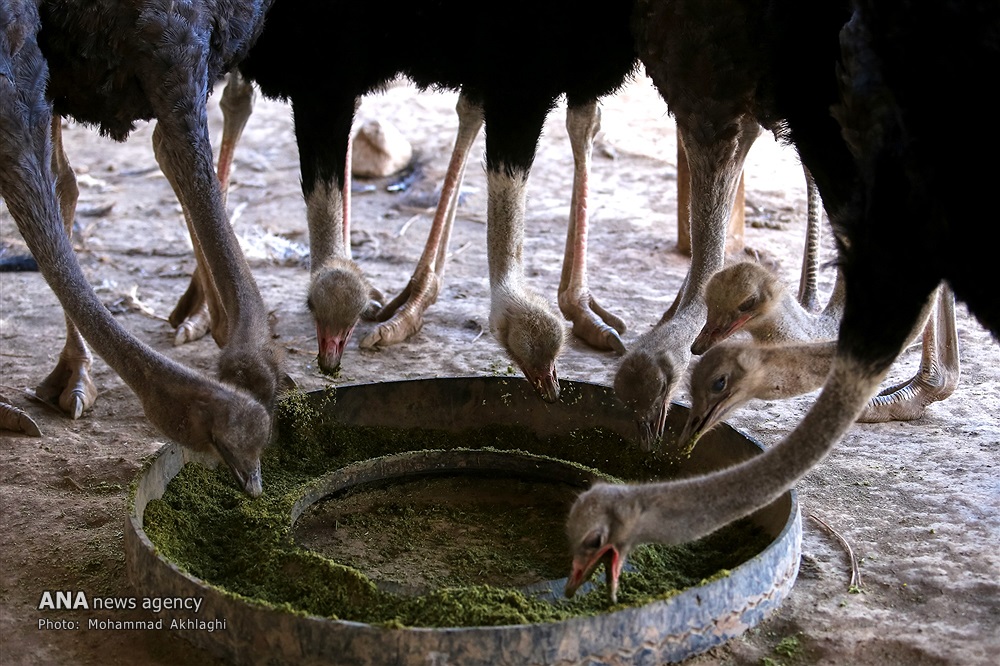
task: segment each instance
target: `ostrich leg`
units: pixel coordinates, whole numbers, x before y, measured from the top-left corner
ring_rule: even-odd
[[[98,392],[89,375],[92,357],[84,339],[67,313],[65,317],[67,333],[65,345],[53,370],[36,388],[36,395],[44,401],[60,409],[74,420],[78,418],[96,402]],[[56,191],[59,201],[61,214],[67,238],[72,238],[72,229],[79,192],[74,172],[64,151],[61,133],[61,117],[53,115],[51,126],[52,152],[52,170],[56,180]]]
[[[559,307],[565,318],[573,322],[573,334],[597,349],[611,349],[623,355],[625,348],[620,336],[626,329],[624,321],[603,308],[591,294],[587,280],[587,261],[588,225],[587,202],[589,187],[588,181],[594,138],[600,128],[600,110],[596,100],[578,105],[570,105],[567,109],[566,127],[570,138],[575,164],[570,216],[564,259],[558,295]]]
[[[447,259],[447,251],[469,152],[483,124],[482,108],[462,94],[459,98],[456,107],[459,123],[456,141],[442,188],[440,199],[422,255],[406,288],[378,312],[377,319],[382,323],[359,343],[362,348],[373,349],[402,342],[420,330],[425,310],[437,300]]]
[[[213,320],[219,324],[212,332],[216,340],[222,345],[225,326],[224,314],[219,305],[217,296],[203,274],[206,269],[199,259],[188,288],[168,318],[169,323],[176,328],[174,344],[179,345],[202,338],[212,327]],[[254,86],[234,70],[230,75],[220,101],[220,108],[223,114],[223,130],[217,168],[217,177],[220,183],[224,204],[227,196],[235,148],[252,112],[254,97]],[[193,244],[197,242],[189,220],[188,225]],[[196,252],[196,257],[200,257],[200,252]]]
[[[882,390],[873,398],[859,417],[860,422],[904,421],[919,418],[930,403],[943,400],[950,396],[958,385],[960,374],[960,364],[954,295],[947,284],[941,283],[936,300],[936,317],[932,314],[927,318],[922,337],[922,350],[920,366],[916,374],[910,379]]]
[[[805,310],[812,312],[819,312],[818,291],[817,283],[819,268],[819,258],[821,238],[822,203],[817,185],[807,168],[803,166],[807,190],[807,218],[806,237],[799,285],[798,300]]]

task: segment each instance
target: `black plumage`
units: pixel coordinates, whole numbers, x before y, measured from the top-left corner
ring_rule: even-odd
[[[805,165],[816,178],[836,232],[845,284],[845,309],[833,364],[820,395],[796,429],[759,456],[711,474],[667,482],[626,486],[598,485],[578,497],[566,525],[575,561],[567,592],[572,593],[606,556],[616,563],[612,582],[633,545],[646,542],[677,543],[696,539],[772,501],[825,458],[855,420],[920,320],[920,314],[936,286],[945,280],[978,320],[1000,341],[1000,298],[993,289],[992,245],[984,239],[994,214],[989,192],[997,171],[988,160],[1000,149],[991,106],[982,102],[1000,65],[1000,5],[992,0],[972,0],[929,3],[907,0],[859,0],[839,7],[782,0],[714,4],[722,12],[730,5],[749,11],[745,25],[762,27],[758,40],[713,41],[713,50],[724,53],[722,73],[738,72],[743,60],[759,70],[761,95],[745,98],[766,106],[750,113],[756,118],[782,120]],[[686,29],[696,39],[700,26],[692,17],[711,23],[713,15],[700,15],[701,3],[690,3],[695,10],[659,36],[684,41]],[[653,14],[683,16],[684,1],[647,0]],[[672,88],[685,93],[684,72],[675,72]],[[750,47],[749,57],[732,47]],[[647,39],[656,40],[656,28],[648,30]],[[713,68],[696,71],[711,76]],[[811,78],[801,89],[803,75]]]
[[[574,108],[616,91],[636,68],[636,55],[630,27],[633,0],[572,2],[568,0],[514,1],[499,6],[450,0],[429,3],[383,2],[374,17],[369,6],[351,2],[277,1],[269,13],[264,30],[239,70],[268,97],[291,101],[314,261],[310,306],[317,318],[321,368],[336,369],[345,339],[365,307],[369,287],[360,277],[360,270],[345,260],[344,239],[332,237],[328,229],[341,227],[340,206],[327,200],[343,190],[350,130],[357,98],[379,89],[399,75],[412,80],[418,87],[460,90],[467,101],[481,109],[486,129],[486,166],[488,177],[515,179],[520,184],[528,175],[545,118],[561,95]],[[562,324],[543,301],[523,288],[520,261],[523,226],[523,184],[514,185],[512,192],[494,197],[500,186],[494,182],[490,200],[503,201],[489,214],[492,302],[491,324],[500,342],[544,397],[552,399],[559,394],[554,362],[562,343]],[[350,294],[353,311],[323,312],[324,303],[337,300],[333,294]],[[318,263],[328,263],[329,278]],[[336,321],[336,326],[325,325],[324,318]]]

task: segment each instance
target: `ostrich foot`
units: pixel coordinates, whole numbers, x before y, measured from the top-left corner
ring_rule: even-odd
[[[182,321],[178,324],[173,324],[175,327],[174,346],[180,346],[197,340],[205,336],[211,330],[211,318],[207,306],[203,303],[196,311],[184,316]]]
[[[951,395],[957,386],[960,378],[960,364],[953,294],[946,285],[942,285],[938,294],[937,321],[929,317],[923,332],[921,362],[917,374],[910,379],[883,390],[870,401],[857,420],[866,423],[915,420],[921,416],[928,405],[945,399]]]
[[[627,349],[619,336],[627,330],[623,319],[603,308],[589,292],[572,294],[567,292],[559,295],[559,307],[565,318],[573,323],[572,331],[574,335],[598,350],[611,350],[623,355]]]
[[[175,329],[174,346],[178,346],[195,341],[205,336],[212,328],[212,320],[200,281],[196,274],[192,279],[187,290],[182,296],[169,316],[168,321]]]
[[[98,392],[89,375],[91,360],[90,356],[82,357],[67,354],[64,350],[52,372],[36,387],[36,394],[38,398],[69,415],[73,419],[79,419],[84,412],[92,407],[96,400]]]
[[[863,423],[876,423],[892,421],[908,421],[920,418],[929,404],[946,399],[952,394],[958,383],[958,375],[947,372],[933,374],[926,374],[921,372],[909,380],[882,391],[870,401],[857,420]]]
[[[9,403],[5,397],[0,396],[0,430],[4,430],[21,433],[33,437],[40,437],[41,433],[36,423],[27,413],[15,406]]]
[[[385,297],[380,290],[373,286],[369,285],[368,304],[361,314],[361,319],[368,321],[381,321],[380,316],[384,308]]]
[[[422,329],[424,311],[436,301],[443,280],[433,271],[425,270],[416,272],[402,292],[378,312],[376,320],[383,322],[376,329],[361,340],[360,347],[364,349],[376,349],[393,345],[404,341]]]

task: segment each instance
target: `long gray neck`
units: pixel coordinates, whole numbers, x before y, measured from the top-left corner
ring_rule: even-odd
[[[829,374],[836,352],[837,342],[819,342],[817,343],[791,343],[783,345],[757,346],[753,349],[758,357],[759,366],[764,369],[761,373],[758,385],[754,391],[754,397],[767,400],[785,399],[801,395],[821,387]]]
[[[94,349],[119,375],[132,388],[141,396],[149,392],[142,390],[172,377],[178,380],[190,380],[195,376],[190,371],[154,351],[126,331],[110,313],[97,296],[81,270],[69,241],[63,229],[55,199],[49,196],[33,198],[44,207],[39,209],[24,202],[18,191],[14,189],[8,197],[8,204],[17,217],[19,229],[33,255],[37,258],[40,271],[57,296],[64,310]],[[35,182],[35,187],[44,188],[44,182]],[[33,220],[24,224],[21,220]]]
[[[325,270],[333,259],[350,259],[350,247],[345,237],[345,201],[343,192],[334,181],[318,182],[313,191],[306,199],[306,212],[310,241],[310,271],[313,276]]]
[[[676,481],[633,486],[631,501],[641,506],[642,512],[634,542],[682,543],[702,537],[776,499],[824,458],[852,424],[878,386],[884,374],[872,375],[850,359],[838,358],[822,392],[802,421],[787,437],[762,454],[740,464],[708,475]]]
[[[501,289],[510,293],[519,293],[524,289],[523,258],[524,222],[527,174],[516,172],[510,175],[503,170],[498,171],[488,170],[488,221],[487,226],[488,264],[491,289]]]

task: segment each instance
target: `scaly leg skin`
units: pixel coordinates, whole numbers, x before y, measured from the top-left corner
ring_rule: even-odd
[[[585,104],[567,107],[566,127],[570,138],[575,164],[570,216],[562,271],[558,295],[559,308],[566,319],[573,322],[573,334],[595,348],[624,354],[626,350],[620,336],[626,329],[624,321],[601,306],[591,294],[587,279],[587,263],[589,174],[595,136],[600,128],[600,108],[595,100]]]
[[[422,255],[406,288],[380,310],[376,318],[383,323],[361,340],[360,346],[365,349],[377,349],[402,342],[418,332],[423,325],[423,314],[436,300],[442,284],[450,236],[457,209],[461,187],[470,150],[483,124],[483,112],[479,105],[461,95],[456,106],[459,122],[456,141],[442,188],[440,199]]]
[[[934,402],[944,400],[952,394],[958,384],[960,376],[960,363],[955,311],[954,295],[946,284],[942,284],[937,295],[936,317],[928,317],[923,331],[921,362],[917,373],[908,380],[880,391],[865,408],[858,420],[866,423],[914,420],[922,416],[927,406]]]
[[[819,257],[821,237],[822,203],[817,185],[807,168],[803,166],[804,175],[807,189],[807,218],[806,237],[800,279],[798,298],[799,303],[809,312],[820,312],[817,283],[819,268]]]
[[[98,392],[90,377],[92,357],[85,341],[70,317],[65,315],[67,333],[66,342],[54,369],[35,389],[37,397],[67,414],[73,419],[77,419],[95,403]],[[74,172],[64,151],[61,135],[61,117],[53,116],[51,126],[52,150],[52,171],[56,178],[56,191],[67,237],[72,239],[72,229],[79,192]]]
[[[224,205],[227,197],[235,149],[253,109],[254,87],[234,70],[230,75],[220,101],[224,122],[217,169],[217,177],[220,183]],[[175,328],[174,346],[178,346],[201,338],[212,329],[211,311],[219,309],[217,304],[209,305],[209,297],[216,296],[206,285],[203,266],[199,261],[187,290],[178,302],[167,321]],[[217,330],[213,330],[213,335],[220,344],[219,336],[224,329],[224,325]],[[197,242],[192,233],[192,243]],[[192,226],[188,222],[189,232]]]

